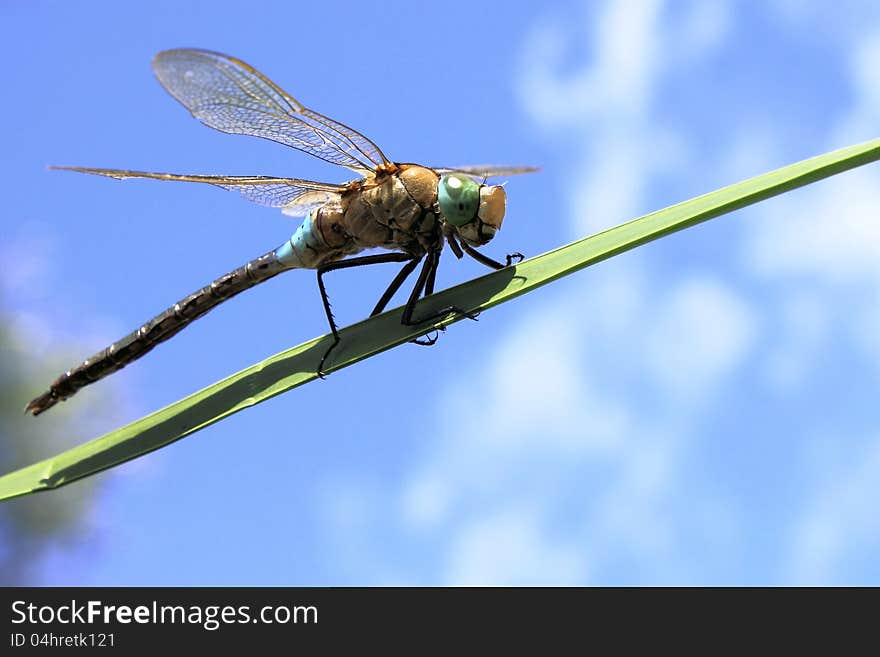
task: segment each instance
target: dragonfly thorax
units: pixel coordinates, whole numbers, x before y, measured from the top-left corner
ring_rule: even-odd
[[[346,233],[359,248],[382,248],[405,251],[415,257],[433,248],[442,237],[437,210],[437,187],[439,175],[430,169],[416,165],[400,164],[394,172],[367,176],[342,197]]]

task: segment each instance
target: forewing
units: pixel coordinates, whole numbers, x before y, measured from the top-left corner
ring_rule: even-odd
[[[465,165],[457,167],[435,168],[433,170],[441,174],[448,173],[461,173],[479,178],[486,178],[524,174],[539,171],[540,167],[522,166],[475,165]]]
[[[381,150],[370,140],[348,127],[305,107],[248,64],[232,57],[210,51],[190,49],[177,49],[160,52],[153,60],[153,69],[162,86],[203,123],[222,132],[257,136],[291,146],[324,160],[360,171],[371,170],[388,162]]]
[[[345,190],[346,186],[296,179],[259,176],[190,175],[79,167],[50,167],[57,169],[100,175],[117,179],[136,178],[205,183],[241,193],[246,199],[266,206],[283,208],[284,214],[305,215],[310,210],[330,201],[337,201],[341,192]]]

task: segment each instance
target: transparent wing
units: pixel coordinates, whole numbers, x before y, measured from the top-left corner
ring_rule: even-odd
[[[305,215],[312,209],[330,201],[338,201],[340,193],[345,190],[347,186],[296,179],[258,176],[190,175],[79,167],[54,166],[49,168],[100,175],[116,179],[143,178],[170,181],[198,182],[214,185],[225,189],[237,191],[250,201],[272,207],[282,207],[284,213],[296,216]]]
[[[176,49],[160,52],[153,60],[153,69],[162,86],[204,124],[223,132],[256,136],[275,141],[298,149],[329,162],[361,171],[370,170],[389,163],[379,148],[370,140],[348,127],[305,107],[248,64],[232,57],[210,51],[190,49]]]
[[[465,166],[442,168],[434,168],[435,171],[441,174],[446,173],[461,173],[480,178],[487,178],[522,174],[540,171],[540,167],[522,166],[473,165],[463,165]]]
[[[318,190],[307,192],[287,203],[282,206],[282,213],[289,216],[304,216],[314,209],[326,205],[332,201],[335,205],[340,205],[339,193]]]

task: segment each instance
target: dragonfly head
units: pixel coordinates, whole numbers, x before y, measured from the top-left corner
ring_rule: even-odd
[[[501,226],[504,217],[506,204],[506,195],[502,186],[492,186],[479,183],[467,175],[456,173],[448,173],[441,176],[438,187],[438,202],[441,214],[446,222],[454,228],[457,235],[466,242],[474,246],[481,246],[489,242]]]

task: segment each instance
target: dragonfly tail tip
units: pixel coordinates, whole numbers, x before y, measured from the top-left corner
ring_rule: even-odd
[[[57,403],[58,399],[53,395],[51,391],[47,391],[29,402],[24,410],[25,414],[30,413],[35,417],[53,406]]]

